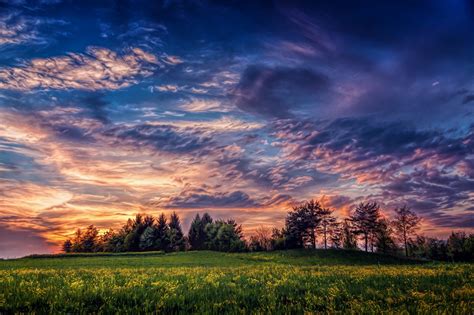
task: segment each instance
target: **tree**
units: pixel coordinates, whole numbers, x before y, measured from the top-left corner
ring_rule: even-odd
[[[147,251],[154,250],[156,247],[156,230],[154,226],[151,225],[146,227],[144,231],[141,235],[140,237],[139,246],[140,250]]]
[[[72,243],[70,239],[68,239],[63,243],[62,247],[62,251],[65,253],[70,253],[72,249]]]
[[[98,250],[105,252],[113,252],[117,251],[115,247],[116,247],[115,243],[112,240],[118,235],[112,230],[114,229],[110,229],[102,235],[100,236],[99,241],[99,245],[100,249]]]
[[[206,225],[205,230],[207,237],[206,248],[212,250],[231,252],[245,251],[246,247],[245,243],[242,239],[242,227],[233,220],[217,220],[213,222]]]
[[[330,234],[334,224],[336,223],[336,218],[332,215],[333,211],[333,210],[321,208],[317,210],[317,214],[319,222],[320,222],[317,230],[323,234],[323,238],[324,248],[327,249],[328,238],[328,234]]]
[[[279,250],[284,249],[287,247],[286,242],[286,237],[287,233],[285,229],[284,228],[280,229],[276,228],[273,228],[271,238],[271,248],[274,250]]]
[[[272,246],[272,242],[271,231],[268,227],[260,226],[255,230],[255,234],[250,237],[250,243],[249,247],[254,251],[266,251],[271,250]]]
[[[322,209],[319,203],[313,200],[311,200],[293,208],[293,210],[288,213],[285,221],[286,241],[287,245],[291,248],[300,248],[310,246],[316,249],[316,231],[321,221],[318,214]]]
[[[169,239],[170,247],[171,250],[176,251],[184,250],[185,248],[185,242],[184,235],[182,231],[180,220],[178,215],[174,212],[170,215],[170,220],[168,234]]]
[[[369,240],[371,245],[372,252],[375,238],[375,234],[377,230],[380,216],[380,209],[379,205],[375,202],[369,202],[367,203],[360,203],[356,208],[354,212],[350,218],[353,224],[355,233],[363,236],[365,247],[366,253],[368,250]]]
[[[341,222],[339,222],[336,220],[330,227],[329,233],[331,244],[332,247],[338,249],[342,247],[344,238],[342,226]]]
[[[357,243],[356,236],[354,233],[349,219],[345,219],[342,225],[342,247],[345,249],[357,249]]]
[[[93,252],[97,251],[98,239],[99,230],[93,225],[89,225],[86,229],[82,236],[82,251],[85,252]]]
[[[474,234],[467,236],[465,232],[452,232],[452,233],[447,240],[447,253],[452,261],[474,261]]]
[[[207,240],[207,236],[205,230],[206,225],[212,222],[212,219],[206,212],[201,220],[200,214],[196,214],[196,215],[191,224],[188,234],[188,241],[191,249],[196,250],[200,250],[205,248],[205,244]]]
[[[375,243],[376,251],[382,253],[386,254],[391,253],[396,253],[396,246],[394,241],[392,237],[393,232],[390,226],[388,221],[385,219],[381,219],[379,222],[377,232],[376,230]]]
[[[75,233],[72,242],[72,246],[71,251],[74,252],[82,252],[83,248],[82,247],[82,232],[80,228],[78,228]]]
[[[399,239],[404,244],[405,254],[408,258],[409,253],[408,252],[408,244],[411,240],[411,236],[415,233],[419,226],[421,219],[405,205],[405,206],[395,209],[396,216],[392,223],[392,224]]]
[[[169,247],[169,237],[168,233],[169,229],[167,222],[166,216],[162,213],[161,213],[157,221],[156,227],[156,231],[155,248],[159,250],[162,250],[167,251]]]

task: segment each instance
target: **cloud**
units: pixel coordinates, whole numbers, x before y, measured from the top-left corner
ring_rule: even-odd
[[[236,99],[236,106],[242,110],[252,113],[266,116],[282,118],[291,116],[292,110],[310,104],[317,107],[322,92],[329,86],[329,79],[324,75],[305,68],[291,68],[279,67],[273,68],[254,65],[247,68],[244,72],[234,92]]]
[[[208,187],[204,186],[200,188],[189,188],[185,189],[175,196],[161,198],[151,201],[154,205],[165,208],[193,208],[197,209],[208,208],[216,209],[223,208],[238,208],[267,207],[285,203],[292,199],[287,195],[279,195],[279,194],[269,197],[264,197],[259,200],[255,200],[246,193],[242,191],[222,192],[211,191]]]
[[[54,19],[45,19],[21,15],[20,11],[6,11],[4,14],[0,15],[0,50],[9,46],[22,45],[45,45],[51,42],[51,33],[49,36],[41,32],[42,28],[53,25],[66,25],[65,21]]]
[[[128,53],[120,55],[106,48],[94,47],[89,47],[86,54],[71,53],[64,56],[41,59],[34,59],[19,67],[8,67],[0,68],[0,89],[23,91],[56,89],[63,90],[73,89],[94,91],[99,90],[115,90],[138,83],[138,79],[152,75],[159,61],[155,56],[138,48],[131,49]]]
[[[201,136],[199,132],[190,128],[186,129],[182,129],[169,125],[160,125],[143,124],[128,126],[124,125],[120,126],[115,126],[104,131],[104,135],[117,144],[125,144],[137,147],[151,147],[159,151],[178,153],[182,153],[195,151],[199,149],[204,149],[211,144],[211,139],[207,136]]]
[[[426,214],[427,218],[434,217],[443,211],[465,211],[473,201],[474,180],[472,166],[473,151],[472,132],[450,137],[441,130],[418,130],[409,124],[401,122],[377,122],[367,119],[351,119],[341,119],[329,122],[294,122],[286,120],[276,122],[275,136],[283,141],[278,144],[282,149],[284,158],[293,161],[302,161],[320,171],[337,175],[341,184],[347,181],[354,181],[359,187],[369,189],[370,198],[386,203],[402,204],[407,203],[415,208],[425,202],[431,205]]]
[[[182,104],[178,107],[181,109],[188,112],[198,112],[196,113],[203,112],[228,112],[231,110],[230,106],[221,101],[214,99],[200,99],[194,98],[189,101]]]
[[[462,104],[467,104],[474,101],[474,94],[468,94],[470,95],[466,95],[463,99]]]

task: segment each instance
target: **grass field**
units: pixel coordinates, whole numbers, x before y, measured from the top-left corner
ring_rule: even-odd
[[[334,313],[425,313],[473,314],[474,305],[474,264],[444,264],[422,263],[360,252],[315,250],[317,251],[291,251],[232,254],[212,252],[198,252],[103,255],[82,255],[62,257],[39,257],[0,261],[0,313],[26,312],[49,313],[143,313],[147,312],[170,313],[298,313],[311,312]]]

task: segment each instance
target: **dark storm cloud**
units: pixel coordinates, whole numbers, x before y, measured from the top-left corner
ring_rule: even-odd
[[[291,116],[291,110],[309,103],[318,102],[319,96],[318,94],[329,85],[328,79],[325,75],[303,68],[284,68],[282,67],[272,68],[264,66],[254,65],[247,68],[242,75],[235,92],[236,98],[236,103],[239,108],[245,111],[266,116],[283,118]]]

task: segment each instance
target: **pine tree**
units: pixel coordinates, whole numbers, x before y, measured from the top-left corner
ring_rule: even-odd
[[[367,203],[360,203],[357,207],[354,212],[351,216],[351,220],[353,224],[355,233],[363,236],[365,251],[368,252],[369,241],[373,252],[373,246],[375,239],[375,234],[377,230],[380,216],[380,209],[379,205],[375,202],[369,202]]]
[[[184,235],[182,231],[180,220],[178,215],[174,212],[173,212],[170,217],[169,229],[168,233],[170,245],[170,249],[174,251],[178,251],[186,249],[185,248],[185,242]]]
[[[191,249],[196,250],[204,249],[205,244],[206,240],[205,225],[208,223],[203,222],[199,214],[196,214],[196,215],[191,224],[188,234],[188,241],[191,248]],[[212,223],[212,218],[211,221]]]
[[[169,249],[169,244],[170,244],[168,232],[169,230],[169,226],[168,226],[166,217],[164,213],[161,213],[157,221],[156,227],[156,231],[155,248],[158,250],[168,251]]]
[[[140,250],[147,251],[154,250],[156,245],[156,228],[153,226],[147,226],[142,234],[141,233],[139,245]]]

